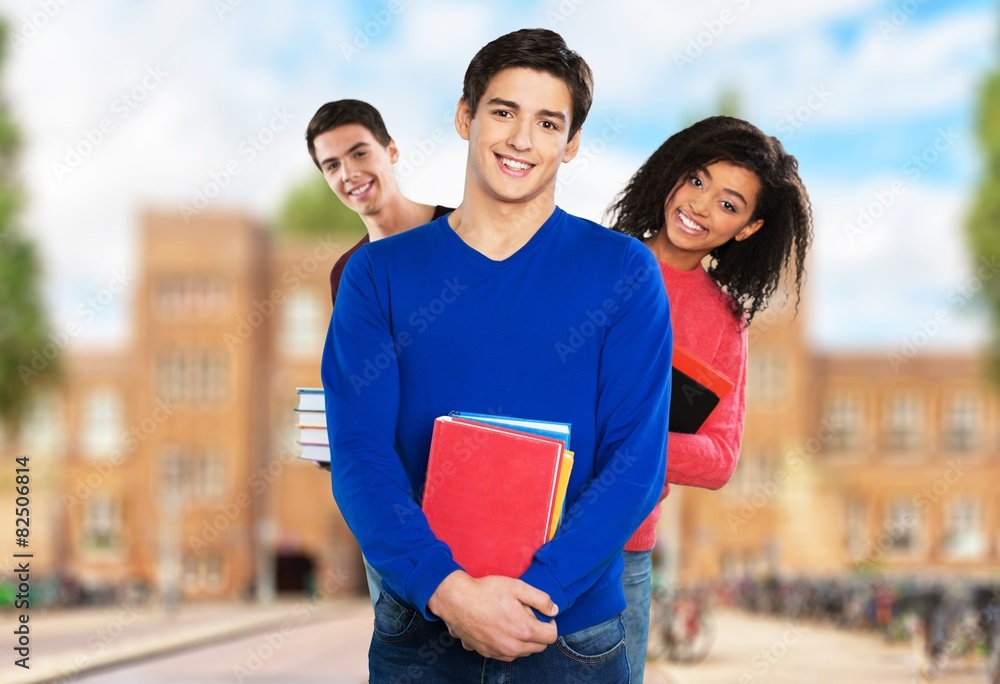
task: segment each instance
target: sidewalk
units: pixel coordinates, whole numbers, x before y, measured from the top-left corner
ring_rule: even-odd
[[[310,621],[335,618],[339,610],[356,603],[349,599],[318,603],[301,599],[281,600],[266,606],[249,603],[220,603],[184,605],[168,613],[158,606],[133,606],[121,604],[108,608],[30,612],[31,645],[30,670],[17,667],[13,661],[20,657],[9,649],[17,641],[12,632],[16,626],[9,619],[15,613],[0,613],[0,620],[6,625],[2,632],[8,634],[4,650],[11,654],[0,667],[0,679],[6,684],[36,684],[74,680],[83,674],[197,646],[201,646],[280,626],[287,622],[301,623],[305,615]]]

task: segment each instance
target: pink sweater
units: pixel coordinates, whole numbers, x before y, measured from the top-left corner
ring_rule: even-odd
[[[711,365],[734,382],[734,389],[716,408],[697,434],[669,433],[667,452],[667,478],[662,497],[667,495],[670,483],[718,490],[731,478],[737,464],[744,426],[747,343],[746,329],[735,320],[720,288],[700,266],[691,271],[680,271],[660,261],[661,269],[671,305],[671,314],[675,344],[682,347]],[[624,548],[630,551],[645,551],[653,548],[656,538],[656,524],[662,510],[657,506],[637,530]]]

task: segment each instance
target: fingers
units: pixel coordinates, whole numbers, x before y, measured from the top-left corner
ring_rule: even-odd
[[[523,582],[519,582],[517,597],[522,603],[537,610],[541,613],[550,617],[555,617],[559,611],[558,607],[551,599],[548,594]]]

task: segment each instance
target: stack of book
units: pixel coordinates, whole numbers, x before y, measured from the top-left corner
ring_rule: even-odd
[[[673,352],[671,397],[668,429],[672,432],[694,434],[698,432],[722,400],[733,390],[734,384],[731,380],[690,352],[683,348],[675,345]]]
[[[472,577],[492,575],[518,577],[528,568],[535,552],[555,535],[562,517],[574,454],[569,450],[570,424],[454,412],[436,419],[433,430],[422,503],[431,531],[448,545],[456,562]]]
[[[295,410],[298,415],[297,426],[300,432],[298,443],[303,447],[298,458],[324,463],[330,463],[330,453],[325,406],[324,390],[320,388],[297,388],[299,403]]]

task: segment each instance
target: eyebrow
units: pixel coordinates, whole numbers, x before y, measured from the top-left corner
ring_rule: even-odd
[[[347,150],[345,156],[349,155],[353,152],[362,147],[367,147],[370,145],[366,142],[362,141],[357,143]],[[332,156],[322,160],[320,163],[321,166],[325,166],[329,162],[338,160],[338,157]]]
[[[515,111],[520,111],[521,107],[515,102],[496,97],[490,99],[487,103],[488,106],[493,105],[501,105],[506,107]],[[548,118],[553,118],[565,123],[567,119],[566,115],[562,112],[546,109],[542,109],[537,111],[537,115]]]
[[[741,200],[745,204],[743,205],[749,206],[748,202],[744,196],[736,190],[728,188],[724,188],[724,192],[730,193]],[[712,176],[705,167],[698,169],[706,175],[709,180],[712,180]]]

